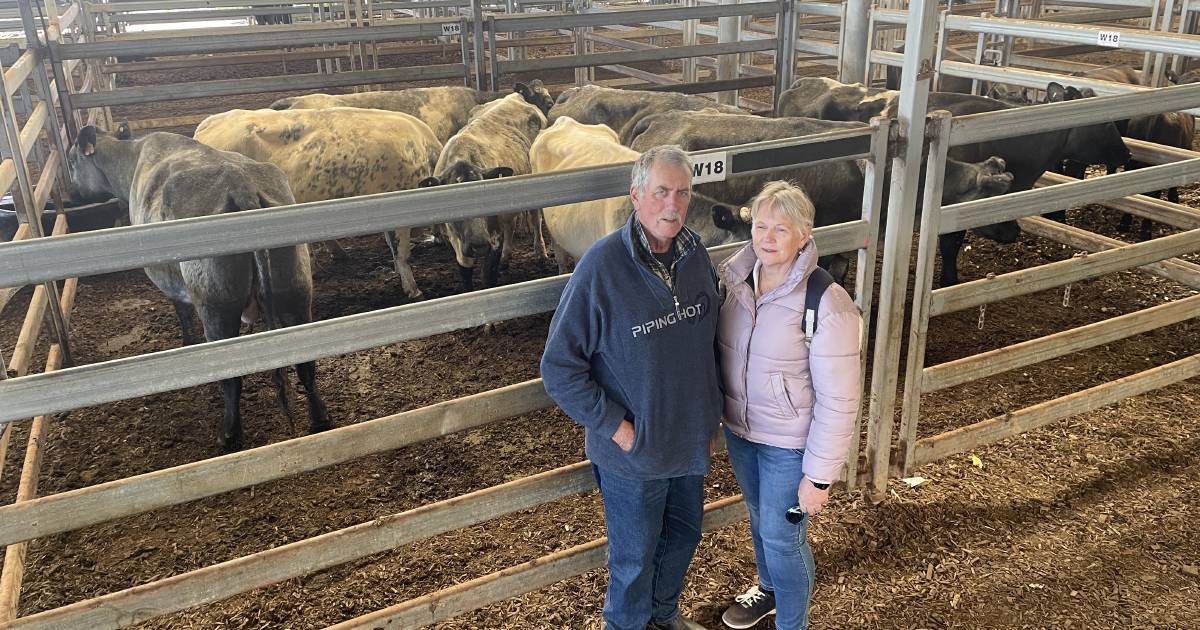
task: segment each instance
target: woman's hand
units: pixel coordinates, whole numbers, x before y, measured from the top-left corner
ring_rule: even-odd
[[[798,490],[798,506],[806,513],[811,516],[817,514],[823,507],[829,497],[830,491],[828,488],[824,490],[817,489],[806,475],[801,481]]]

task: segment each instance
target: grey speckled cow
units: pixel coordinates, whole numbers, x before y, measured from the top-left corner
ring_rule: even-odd
[[[228,213],[295,203],[286,178],[276,166],[257,162],[240,155],[213,149],[181,135],[158,132],[133,140],[124,126],[114,136],[90,126],[83,128],[69,154],[73,198],[79,201],[105,201],[114,196],[128,204],[131,224],[136,225]],[[308,246],[298,245],[152,266],[144,269],[152,282],[174,303],[186,343],[193,343],[193,307],[200,318],[207,341],[237,337],[244,316],[252,322],[261,309],[269,329],[311,322],[312,282]],[[226,451],[242,447],[240,405],[241,377],[222,380],[225,411],[219,442]],[[314,432],[332,427],[316,387],[315,361],[294,366],[308,397],[310,428]],[[275,373],[282,403],[286,401],[281,369]]]
[[[432,176],[420,182],[423,188],[531,173],[529,153],[531,144],[546,125],[546,118],[540,109],[527,103],[520,94],[513,94],[476,108],[466,126],[446,143]],[[481,271],[485,287],[496,286],[500,265],[507,260],[511,249],[516,213],[497,216],[478,217],[445,224],[445,233],[454,251],[460,270],[463,290],[472,290],[474,259],[481,258],[483,262]],[[534,220],[535,238],[540,237],[540,220]]]
[[[415,188],[421,179],[431,174],[442,147],[427,125],[413,116],[398,112],[341,107],[327,109],[269,110],[234,110],[206,118],[197,128],[194,138],[212,147],[235,152],[278,166],[288,177],[297,201],[301,203],[404,190]],[[385,234],[405,295],[416,300],[422,296],[409,262],[411,228],[402,228]]]
[[[334,107],[351,107],[376,109],[406,113],[423,121],[431,128],[439,141],[444,144],[467,123],[471,110],[477,106],[507,96],[510,92],[497,92],[481,91],[474,88],[457,86],[415,88],[393,91],[364,92],[344,95],[312,94],[281,99],[271,104],[270,108],[276,110],[299,109],[320,109]],[[554,101],[539,79],[527,83],[516,83],[513,91],[522,95],[526,102],[538,107],[546,114]]]

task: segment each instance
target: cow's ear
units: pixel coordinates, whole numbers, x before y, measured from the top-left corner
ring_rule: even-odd
[[[520,94],[527,101],[533,98],[534,93],[530,86],[522,82],[518,82],[514,84],[513,92]]]
[[[482,175],[484,179],[493,179],[513,176],[514,172],[513,168],[501,166],[485,171]]]
[[[1082,98],[1089,98],[1097,96],[1092,88],[1084,88],[1078,91]]]
[[[1180,76],[1175,72],[1171,69],[1165,69],[1165,77],[1169,83],[1174,85],[1178,85],[1180,81]]]
[[[1066,100],[1066,89],[1060,84],[1056,82],[1051,82],[1047,85],[1046,92],[1046,103],[1059,102]]]
[[[115,132],[115,137],[120,140],[128,140],[132,139],[132,133],[128,122],[120,122]]]
[[[719,228],[728,231],[735,231],[739,226],[739,214],[733,209],[725,205],[717,204],[712,207],[712,213],[714,225]]]
[[[1079,99],[1083,97],[1082,93],[1076,88],[1072,86],[1068,86],[1066,89],[1066,100],[1075,100]]]
[[[97,135],[98,131],[95,126],[89,125],[80,130],[76,142],[80,154],[86,156],[90,156],[94,154],[97,140]]]
[[[436,177],[431,176],[423,179],[418,183],[418,187],[423,188],[439,186],[441,184],[440,180]]]

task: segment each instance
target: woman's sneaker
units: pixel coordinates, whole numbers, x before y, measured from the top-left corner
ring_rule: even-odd
[[[775,614],[776,610],[775,597],[773,593],[762,592],[757,585],[752,587],[746,592],[735,597],[735,602],[723,613],[722,620],[725,625],[736,630],[751,628],[768,615]]]

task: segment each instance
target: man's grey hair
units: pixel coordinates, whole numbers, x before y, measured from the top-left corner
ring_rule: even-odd
[[[660,145],[652,148],[643,153],[634,163],[631,176],[631,186],[645,193],[650,173],[654,166],[661,162],[678,168],[688,173],[690,179],[692,172],[692,164],[688,155],[677,145]]]

